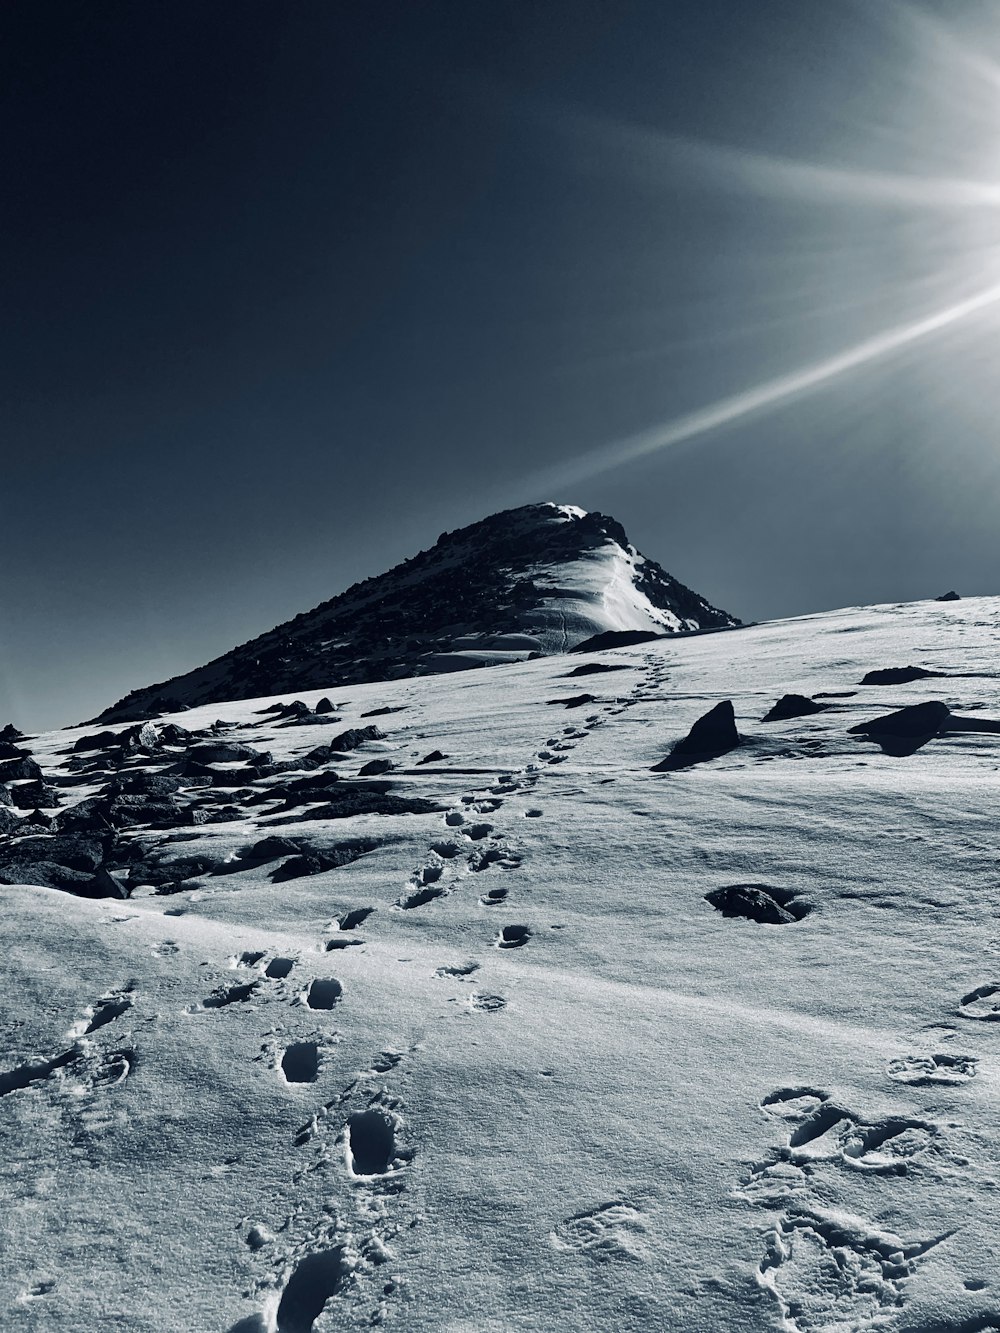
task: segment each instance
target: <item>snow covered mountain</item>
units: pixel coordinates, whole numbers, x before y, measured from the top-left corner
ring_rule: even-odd
[[[286,691],[412,676],[521,660],[532,654],[559,652],[603,631],[675,631],[731,627],[740,623],[685,587],[629,544],[625,531],[613,518],[550,502],[502,512],[461,530],[441,535],[435,546],[378,577],[361,582],[340,595],[195,670],[129,694],[96,720],[111,722],[137,720],[182,707]]]
[[[14,1333],[324,1333],[380,1327],[416,1333],[988,1333],[1000,1329],[1000,923],[997,908],[996,814],[1000,797],[1000,600],[981,598],[857,609],[478,671],[204,706],[147,724],[1,737],[0,878],[6,941],[0,983],[0,1324]]]

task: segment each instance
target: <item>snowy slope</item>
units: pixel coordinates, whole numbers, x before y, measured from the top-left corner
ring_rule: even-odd
[[[1000,1027],[996,841],[1000,736],[957,731],[895,759],[847,728],[909,703],[940,698],[966,718],[1000,717],[998,599],[857,609],[599,654],[334,690],[338,730],[377,723],[386,734],[310,772],[351,778],[376,756],[396,760],[389,793],[433,801],[433,812],[308,819],[320,804],[253,804],[263,792],[311,775],[305,768],[245,779],[232,759],[233,788],[188,785],[179,796],[232,819],[122,834],[142,847],[130,900],[89,900],[38,886],[1,887],[8,942],[2,979],[7,1036],[0,1080],[3,1187],[0,1305],[4,1329],[320,1333],[374,1326],[443,1333],[796,1330],[800,1333],[972,1333],[999,1328]],[[173,721],[271,752],[273,765],[305,756],[331,731],[266,713],[264,699],[186,711]],[[715,760],[669,774],[649,771],[701,714],[731,698],[744,745]],[[65,753],[91,726],[27,742],[67,806],[111,778],[101,750]],[[372,847],[350,864],[282,880],[288,857],[253,866],[237,854],[267,835]],[[781,926],[721,915],[704,895],[745,883],[766,885],[813,910]],[[828,711],[783,722],[760,722],[780,694],[834,692]],[[949,674],[896,686],[859,685],[868,670],[913,664]],[[129,770],[184,763],[185,742],[120,759]],[[161,856],[190,859],[156,888],[141,883]],[[567,672],[595,660],[624,669],[567,680]],[[357,925],[345,913],[375,908]]]
[[[338,684],[406,677],[523,660],[533,653],[560,652],[606,630],[674,631],[730,627],[738,623],[638,553],[616,520],[572,506],[547,503],[505,511],[461,530],[443,534],[433,548],[307,612],[198,669],[134,692],[100,715],[104,721],[134,720],[186,706]]]

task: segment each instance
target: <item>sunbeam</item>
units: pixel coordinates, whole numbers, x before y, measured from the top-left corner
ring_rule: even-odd
[[[564,464],[541,470],[531,478],[530,494],[541,495],[587,479],[742,420],[755,413],[774,408],[798,396],[820,388],[851,371],[856,370],[971,317],[1000,302],[1000,282],[921,319],[897,326],[863,341],[834,356],[726,398],[708,406],[639,433],[589,451]]]

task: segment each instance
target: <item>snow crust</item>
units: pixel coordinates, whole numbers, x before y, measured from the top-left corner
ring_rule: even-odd
[[[334,766],[346,779],[374,756],[395,759],[394,791],[436,799],[440,813],[283,823],[261,806],[230,822],[151,833],[169,856],[207,855],[229,872],[194,876],[170,896],[139,888],[129,901],[91,901],[32,886],[0,887],[6,943],[1,979],[5,1042],[0,1071],[0,1304],[4,1329],[320,1333],[377,1326],[442,1333],[632,1331],[838,1333],[956,1333],[1000,1327],[997,1271],[1000,1027],[989,987],[1000,986],[997,861],[1000,736],[958,731],[898,759],[847,733],[850,725],[932,697],[969,716],[1000,716],[997,662],[1000,600],[983,598],[844,611],[599,654],[301,694],[310,705],[329,693],[348,727],[373,707],[406,706],[378,720],[387,734]],[[376,849],[335,870],[273,883],[273,865],[240,868],[239,850],[265,835],[371,837]],[[222,719],[280,760],[305,754],[320,738],[315,727],[279,726],[260,699],[186,711],[173,720],[192,730]],[[675,773],[649,771],[701,714],[731,698],[744,744],[720,759]],[[790,890],[813,909],[794,924],[772,926],[715,912],[705,893],[746,882]],[[828,711],[775,724],[759,722],[780,694],[834,692]],[[899,686],[859,686],[867,670],[916,663],[949,675]],[[80,727],[31,742],[44,771],[61,772]],[[590,660],[624,668],[575,680],[565,674]],[[402,907],[428,887],[443,893]]]

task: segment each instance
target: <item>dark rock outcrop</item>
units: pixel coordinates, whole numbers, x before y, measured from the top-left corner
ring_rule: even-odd
[[[884,752],[897,757],[910,755],[947,729],[951,715],[947,705],[939,701],[927,701],[856,725],[848,729],[849,733],[860,735],[880,745]]]
[[[782,696],[762,719],[763,722],[786,720],[801,716],[812,715],[826,710],[830,705],[816,702],[808,697],[793,693]]]
[[[655,772],[671,771],[719,757],[740,745],[741,739],[737,730],[732,702],[726,700],[719,703],[695,722],[687,736],[676,744],[669,755],[651,770]]]
[[[922,679],[945,676],[947,673],[935,671],[910,665],[904,667],[880,669],[868,672],[862,679],[861,685],[891,685],[902,684]]]
[[[724,916],[745,918],[761,924],[780,925],[791,924],[804,918],[812,909],[812,905],[797,900],[794,892],[760,884],[738,884],[717,889],[705,895],[705,899]]]

